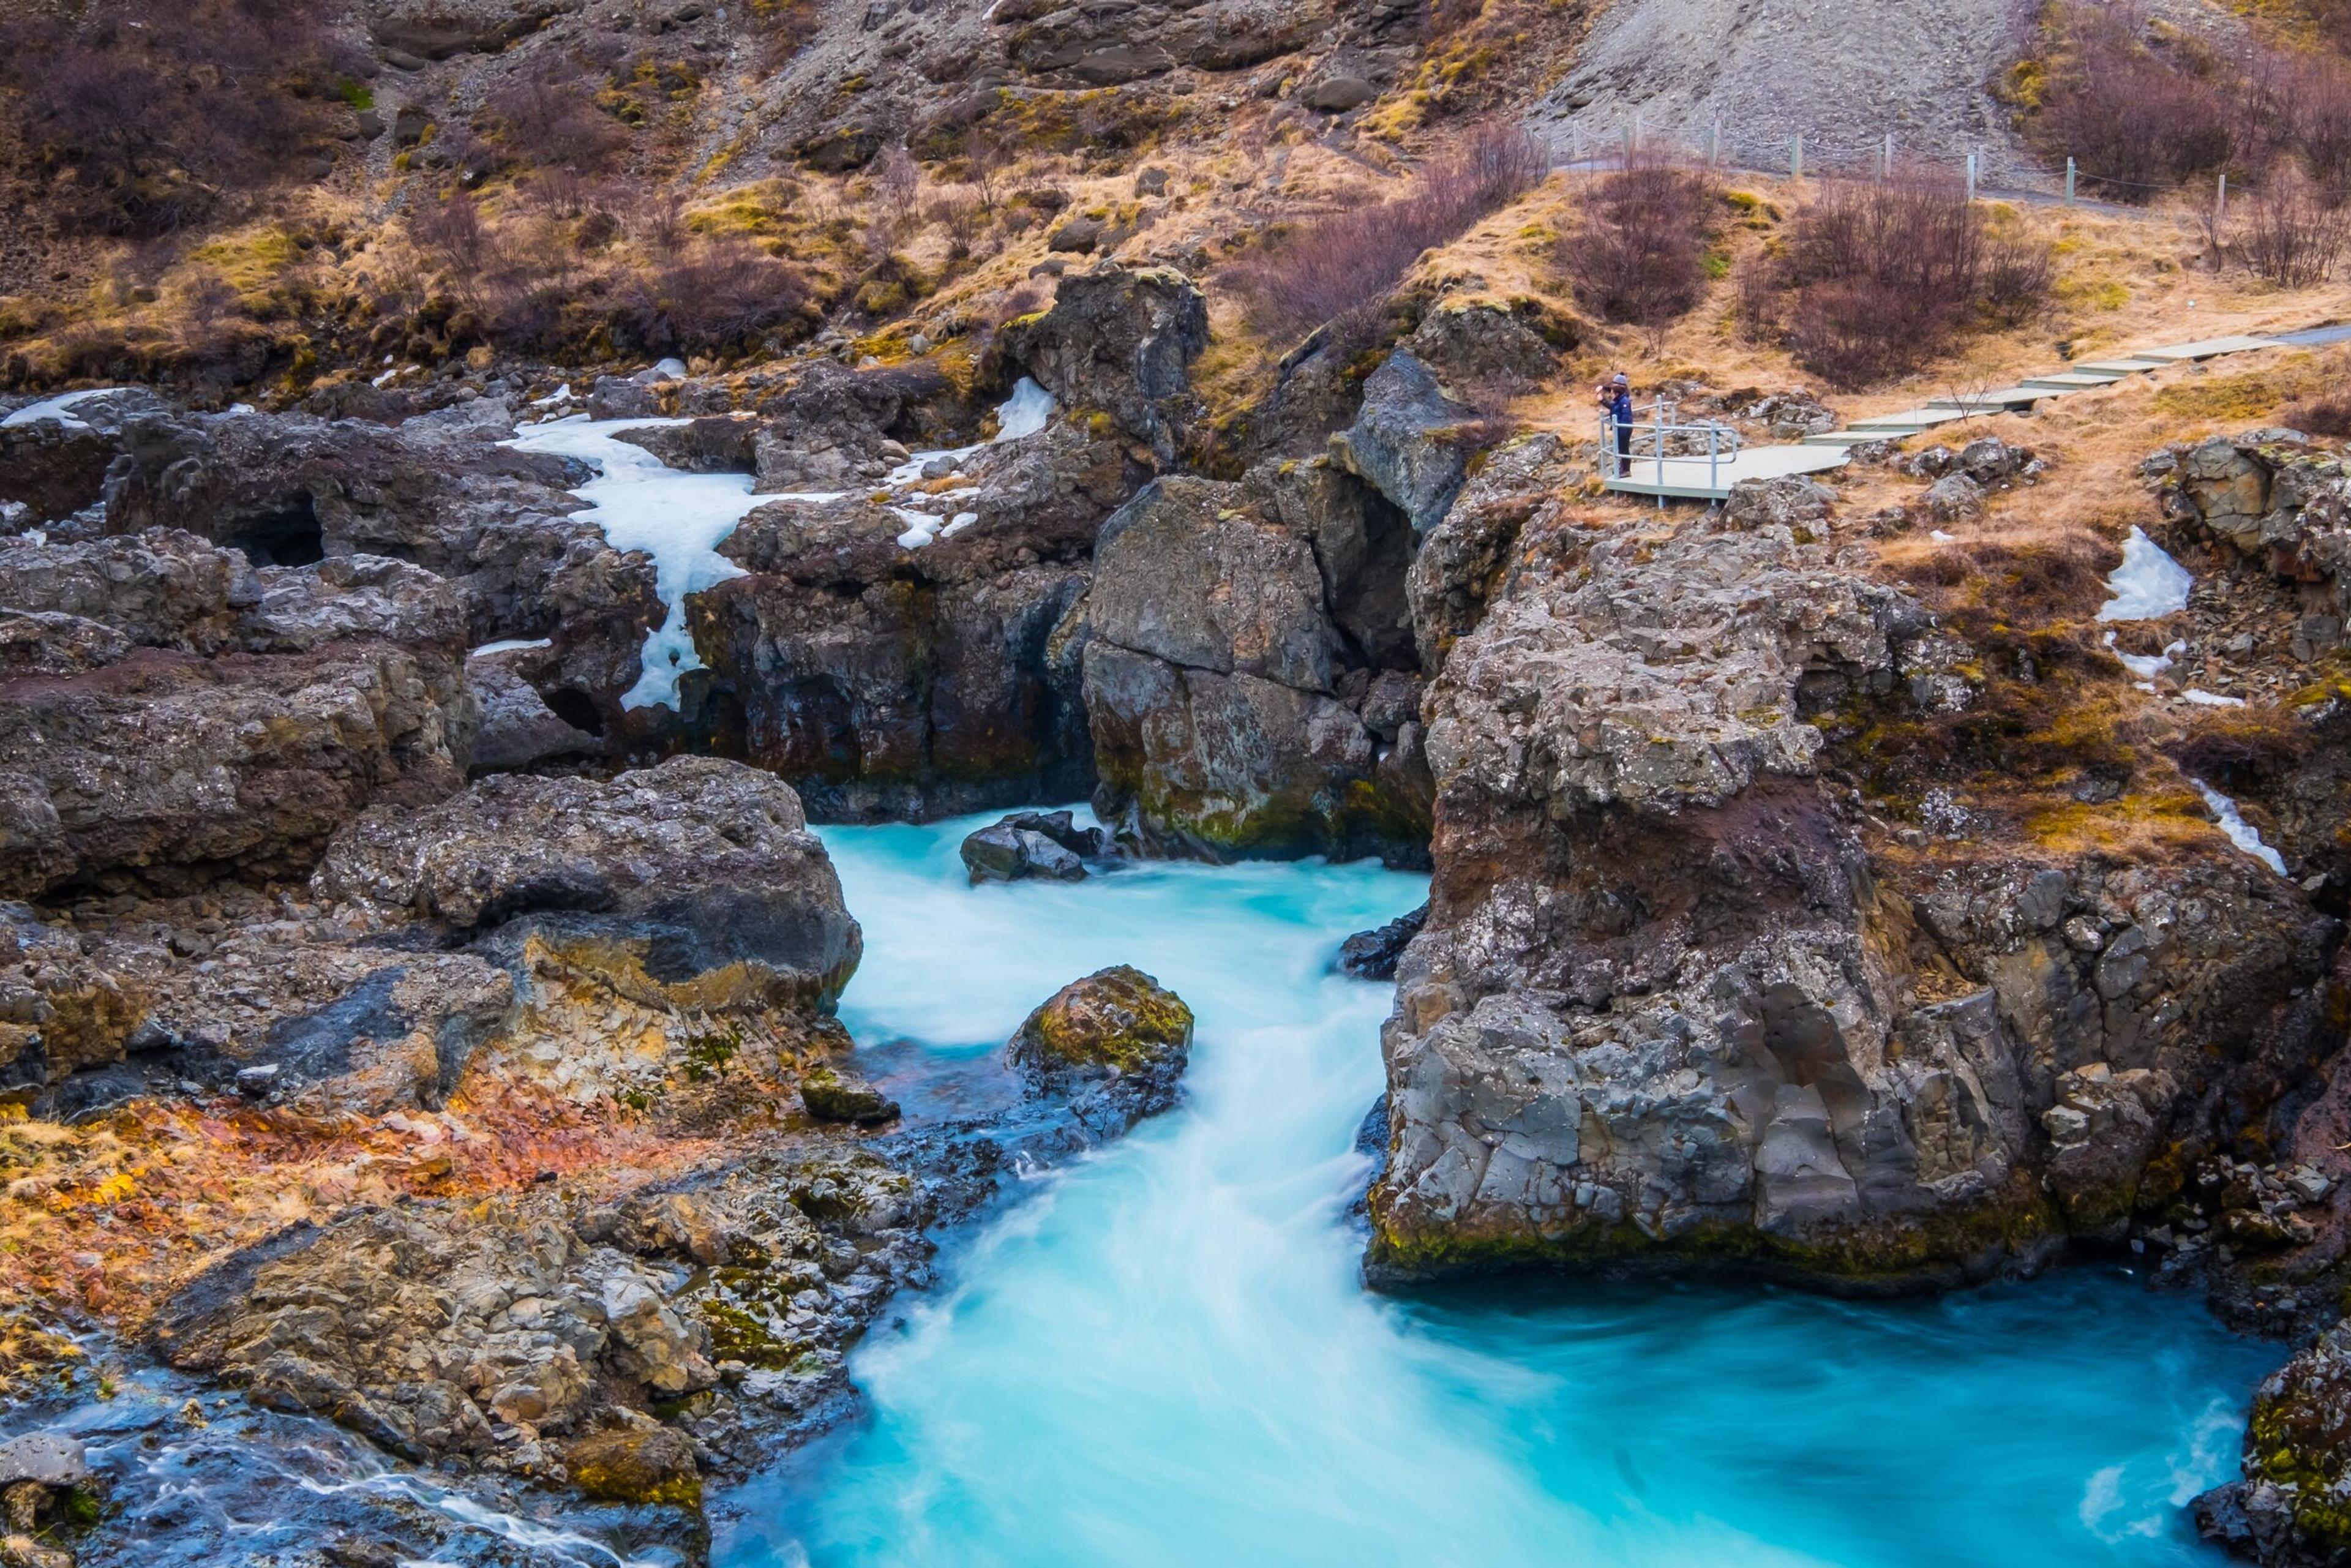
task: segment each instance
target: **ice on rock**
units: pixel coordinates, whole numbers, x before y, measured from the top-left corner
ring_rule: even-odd
[[[2106,581],[2112,598],[2099,610],[2097,620],[2109,622],[2155,619],[2186,610],[2192,576],[2135,526],[2125,543],[2123,562]]]
[[[1023,377],[1016,384],[1008,399],[998,410],[999,430],[995,441],[1001,443],[1023,439],[1044,431],[1056,411],[1056,403],[1051,394],[1031,378]]]
[[[2237,848],[2261,861],[2281,876],[2288,874],[2286,865],[2279,852],[2263,842],[2256,830],[2244,820],[2233,800],[2199,780],[2192,780],[2200,792],[2220,828]]]
[[[70,412],[82,402],[126,390],[118,388],[99,388],[69,392],[22,408],[0,419],[0,427],[17,427],[45,421],[53,421],[68,428],[87,428],[86,423]]]
[[[2195,688],[2189,688],[2180,694],[2183,699],[2191,704],[2198,706],[2225,707],[2240,707],[2245,706],[2245,699],[2216,694]]]
[[[552,640],[548,638],[522,640],[515,639],[494,642],[471,649],[468,658],[479,658],[514,651],[534,650],[550,647]]]
[[[906,531],[896,537],[896,542],[903,549],[911,550],[922,548],[936,540],[943,518],[905,507],[893,507],[887,509],[908,526]]]
[[[574,456],[595,465],[601,472],[577,492],[590,507],[581,517],[597,523],[615,549],[643,551],[654,560],[658,595],[668,611],[664,622],[644,643],[643,675],[622,699],[622,707],[679,706],[678,676],[702,667],[683,610],[687,596],[744,573],[716,551],[746,515],[768,498],[753,495],[749,476],[734,474],[691,474],[671,469],[646,449],[613,438],[621,430],[685,423],[673,420],[592,421],[581,414],[533,425],[509,444],[519,449]]]
[[[2186,652],[2188,644],[2183,641],[2176,641],[2167,646],[2160,653],[2153,655],[2137,655],[2124,653],[2116,647],[2116,634],[2110,631],[2105,637],[2105,643],[2130,673],[2141,682],[2149,682],[2171,667],[2176,656]]]
[[[921,479],[927,465],[942,458],[958,463],[991,444],[999,444],[1026,438],[1040,433],[1050,423],[1058,407],[1050,393],[1030,378],[1023,377],[1017,382],[1008,399],[997,409],[999,429],[992,443],[981,443],[959,448],[916,452],[887,476],[885,483],[893,487],[910,485]]]

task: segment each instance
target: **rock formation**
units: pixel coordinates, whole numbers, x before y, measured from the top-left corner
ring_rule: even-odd
[[[1437,783],[1436,883],[1427,927],[1401,960],[1396,1013],[1387,1030],[1391,1159],[1373,1198],[1372,1268],[1384,1276],[1604,1258],[1757,1265],[1851,1289],[1967,1278],[2033,1262],[2067,1238],[2113,1241],[2178,1190],[2188,1164],[2266,1110],[2335,1043],[2312,990],[2327,974],[2337,929],[2294,889],[2218,839],[2171,865],[1944,849],[1926,871],[1822,774],[1836,761],[1832,736],[1870,712],[1959,713],[1978,703],[1967,646],[1907,597],[1837,565],[1826,547],[1770,522],[1742,533],[1689,525],[1562,543],[1567,570],[1516,573],[1452,646],[1429,697],[1428,758]]]

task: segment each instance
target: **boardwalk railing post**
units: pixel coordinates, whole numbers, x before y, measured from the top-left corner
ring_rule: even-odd
[[[2075,204],[2076,164],[2074,157],[2069,156],[2066,161],[2066,166],[2064,193],[2064,203],[2069,208]]]

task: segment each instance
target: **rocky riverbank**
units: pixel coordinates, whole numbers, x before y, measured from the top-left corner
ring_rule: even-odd
[[[593,1499],[616,1539],[696,1542],[705,1481],[746,1475],[853,1406],[843,1355],[897,1291],[926,1281],[935,1234],[995,1202],[1005,1170],[1111,1138],[1172,1100],[1190,1015],[1133,971],[1105,970],[1040,1006],[976,1098],[865,1078],[832,1009],[862,940],[810,821],[927,818],[1090,792],[1120,852],[1217,860],[1329,854],[1433,868],[1431,904],[1352,961],[1397,980],[1367,1270],[1379,1284],[1521,1267],[1761,1273],[1855,1294],[1956,1285],[2111,1249],[2211,1287],[2235,1322],[2306,1336],[2331,1330],[2346,1199],[2335,1074],[2351,988],[2342,946],[2340,458],[2273,431],[2167,452],[2146,465],[2145,528],[2189,565],[2183,601],[2107,616],[2113,540],[2079,524],[1965,540],[1946,533],[2064,476],[2000,440],[1743,490],[1719,514],[1630,513],[1593,497],[1584,455],[1552,434],[1504,440],[1435,368],[1514,340],[1437,314],[1306,428],[1268,411],[1199,472],[1203,296],[1170,269],[1101,266],[1001,338],[977,391],[891,368],[599,384],[594,401],[677,476],[738,475],[748,515],[717,548],[734,572],[683,593],[580,512],[578,460],[514,444],[522,392],[490,376],[399,424],[184,412],[118,392],[1,429],[0,886],[14,962],[0,981],[17,1385],[46,1388],[80,1333],[142,1377],[338,1427],[482,1497]],[[2333,1538],[2330,1338],[2263,1392],[2245,1485],[2207,1501],[2208,1527],[2282,1563]],[[1034,817],[974,838],[973,878],[1074,874],[1109,844]],[[630,696],[674,602],[675,706]],[[380,1521],[395,1555],[435,1551],[431,1507]]]

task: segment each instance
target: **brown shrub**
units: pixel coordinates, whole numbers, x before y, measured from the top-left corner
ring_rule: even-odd
[[[179,0],[162,5],[133,0],[93,0],[72,14],[23,14],[0,22],[0,78],[26,174],[45,186],[50,208],[70,225],[111,234],[156,234],[182,226],[214,203],[224,187],[246,187],[278,179],[315,152],[332,120],[335,82],[359,63],[329,27],[324,0]]]
[[[564,76],[559,68],[548,68],[508,78],[488,94],[483,115],[484,129],[496,139],[507,159],[578,175],[591,175],[604,172],[629,140],[624,127],[597,106],[592,89],[584,82]]]
[[[2275,423],[2307,434],[2340,440],[2351,437],[2351,392],[2330,394],[2286,405],[2275,414]]]
[[[1986,320],[2020,322],[2039,308],[2050,284],[2053,264],[2045,248],[2022,242],[1994,244],[1985,236],[1982,216],[1956,181],[1916,174],[1875,183],[1833,183],[1791,220],[1778,254],[1760,259],[1741,280],[1741,308],[1750,333],[1783,338],[1801,363],[1841,387],[1863,386],[1910,372],[1946,350],[1962,332]]]
[[[2076,158],[2085,183],[2105,194],[2127,201],[2148,201],[2161,188],[2226,168],[2238,154],[2241,125],[2227,74],[2207,57],[2189,51],[2172,58],[2159,57],[2142,42],[2143,20],[2132,7],[2071,4],[2057,13],[2058,57],[2032,131],[2052,159]]]
[[[624,284],[613,323],[634,348],[649,353],[726,355],[747,350],[768,334],[799,327],[809,291],[798,272],[737,236],[710,239],[674,258],[649,274],[631,276]]]
[[[1601,180],[1594,191],[1590,222],[1561,243],[1559,256],[1584,308],[1611,321],[1657,329],[1698,304],[1706,284],[1705,258],[1713,228],[1718,190],[1708,174],[1660,161],[1638,162]]]
[[[2290,171],[2277,174],[2248,205],[2237,249],[2250,271],[2283,287],[2309,287],[2328,281],[2351,238],[2351,208],[2325,201],[2304,178]]]
[[[1411,193],[1395,201],[1350,207],[1304,223],[1276,241],[1261,256],[1228,269],[1228,281],[1247,298],[1253,319],[1270,335],[1296,337],[1343,318],[1359,324],[1374,319],[1390,293],[1424,252],[1458,237],[1475,224],[1539,183],[1549,170],[1549,151],[1520,129],[1490,124],[1477,129],[1420,172]]]

